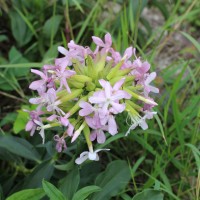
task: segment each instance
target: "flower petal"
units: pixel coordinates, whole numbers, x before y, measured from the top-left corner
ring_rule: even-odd
[[[99,130],[97,134],[97,142],[100,144],[104,143],[106,139],[106,137],[103,131],[101,130]]]
[[[111,115],[110,114],[108,121],[108,131],[111,135],[115,135],[118,131],[117,130],[117,125],[115,120],[113,116]]]
[[[81,164],[88,159],[88,153],[90,152],[86,151],[82,153],[81,152],[79,159],[78,157],[75,161],[76,164],[80,165]]]
[[[66,56],[68,54],[68,50],[61,46],[58,46],[58,51],[62,54]]]
[[[105,42],[107,47],[111,47],[112,43],[112,38],[110,34],[111,33],[107,33],[104,38],[105,38]]]
[[[102,40],[98,37],[94,36],[92,36],[93,42],[97,45],[101,47],[104,47],[105,45]]]

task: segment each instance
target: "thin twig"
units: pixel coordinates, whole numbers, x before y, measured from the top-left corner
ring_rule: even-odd
[[[27,103],[27,101],[25,100],[10,94],[0,91],[0,94],[10,98],[15,99],[22,102]]]

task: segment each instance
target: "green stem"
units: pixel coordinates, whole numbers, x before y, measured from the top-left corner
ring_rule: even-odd
[[[34,67],[41,68],[42,65],[43,67],[43,63],[23,63],[19,64],[6,64],[0,65],[0,68],[30,68]]]

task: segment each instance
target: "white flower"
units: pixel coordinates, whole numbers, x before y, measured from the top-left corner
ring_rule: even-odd
[[[44,145],[45,139],[45,135],[44,130],[51,127],[51,125],[49,124],[45,125],[41,122],[37,120],[34,120],[35,124],[37,124],[38,125],[36,129],[40,131],[39,133],[42,138],[43,142]]]
[[[157,114],[157,112],[145,111],[144,112],[145,114],[142,118],[139,114],[138,116],[129,115],[131,119],[132,124],[129,128],[128,131],[127,131],[125,136],[127,136],[130,132],[130,131],[134,129],[138,126],[139,126],[144,130],[145,130],[149,127],[148,126],[146,122],[146,119],[152,119],[153,117],[153,115]]]
[[[88,159],[91,160],[93,160],[98,161],[99,159],[99,157],[97,153],[103,150],[108,151],[111,149],[99,149],[95,151],[85,151],[80,154],[80,157],[75,160],[75,163],[79,165],[81,164]]]

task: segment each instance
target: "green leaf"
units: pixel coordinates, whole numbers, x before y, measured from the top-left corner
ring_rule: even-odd
[[[13,124],[16,118],[17,114],[15,113],[8,113],[0,122],[0,127],[4,126],[5,125],[11,124],[12,123]]]
[[[93,195],[95,196],[91,199],[96,200],[109,199],[113,196],[116,196],[119,192],[125,188],[128,183],[131,176],[129,168],[126,162],[121,160],[118,160],[111,162],[107,167],[105,171],[98,175],[97,179],[96,177],[95,185],[96,185],[102,188],[102,190],[100,193]]]
[[[84,200],[91,194],[95,192],[99,192],[101,189],[100,187],[93,185],[92,186],[88,186],[81,189],[77,192],[75,194],[72,200]]]
[[[14,123],[13,130],[15,134],[16,132],[16,134],[25,129],[26,123],[28,122],[29,114],[26,112],[22,110],[19,110],[18,113],[17,117]]]
[[[27,63],[28,61],[27,59],[23,57],[21,53],[16,49],[17,48],[13,46],[10,50],[9,53],[9,60],[10,62],[8,63],[12,64],[23,63]],[[17,77],[19,77],[24,76],[28,74],[29,70],[28,68],[18,68],[16,67],[12,69],[8,69],[13,71],[11,72]]]
[[[0,42],[8,41],[8,37],[5,35],[0,35]]]
[[[184,32],[180,32],[194,45],[199,52],[200,54],[200,43],[191,36],[188,34]]]
[[[58,30],[58,28],[62,19],[62,16],[60,15],[55,15],[53,16],[47,20],[45,24],[44,23],[43,31],[44,35],[48,38],[52,37],[51,36],[51,33],[53,37],[54,37]]]
[[[40,157],[38,153],[30,143],[24,139],[18,137],[8,136],[1,136],[0,139],[0,147],[2,147],[6,149],[8,151],[12,153],[31,160],[39,161]]]
[[[43,189],[39,188],[40,189],[28,189],[20,191],[16,193],[15,193],[6,199],[7,200],[38,200],[45,196],[45,193]]]
[[[58,52],[57,47],[58,49],[58,44],[56,44],[54,45],[50,48],[48,49],[43,58],[43,62],[46,63],[48,63],[50,61],[56,59],[54,58],[58,56]]]
[[[80,180],[80,177],[78,167],[74,167],[76,168],[70,172],[67,176],[60,181],[60,185],[59,188],[62,193],[69,199],[73,199],[72,198],[76,191],[77,191]]]
[[[24,188],[34,188],[41,187],[42,185],[42,181],[43,179],[47,180],[51,180],[50,179],[53,173],[54,169],[54,162],[50,160],[47,160],[37,166],[32,173],[28,176],[26,178],[24,182]]]
[[[52,184],[44,180],[42,181],[43,187],[43,188],[48,197],[52,200],[66,200],[66,199],[62,193]]]
[[[140,193],[136,194],[132,199],[133,200],[163,200],[164,198],[164,197],[163,193],[157,190],[147,189],[149,190],[145,190]]]
[[[11,19],[11,25],[12,33],[16,41],[18,42],[19,46],[23,46],[28,43],[31,39],[33,35],[31,31],[30,30],[27,25],[22,18],[18,13],[12,10],[12,11],[9,12],[9,15]]]
[[[188,143],[188,144],[185,145],[189,147],[190,147],[192,151],[195,158],[198,169],[200,169],[200,151],[196,148],[198,147],[196,147],[192,144]]]

